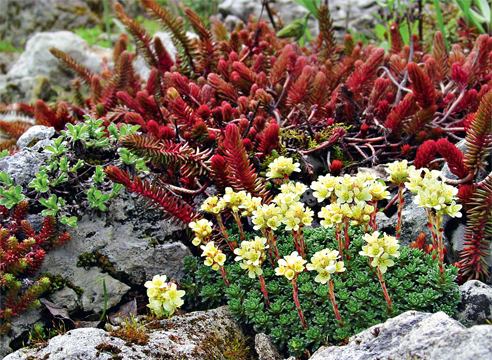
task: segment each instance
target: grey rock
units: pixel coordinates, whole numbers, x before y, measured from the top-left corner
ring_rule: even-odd
[[[97,46],[90,45],[80,37],[68,31],[59,31],[55,32],[44,32],[35,34],[27,43],[25,51],[20,57],[7,74],[9,80],[42,75],[48,78],[52,84],[62,86],[67,86],[70,80],[74,77],[72,73],[65,69],[59,60],[52,55],[49,51],[50,47],[55,47],[64,52],[70,55],[83,65],[87,67],[94,72],[100,73],[103,69],[102,62],[103,57],[110,59],[112,55],[111,50]]]
[[[167,221],[161,220],[159,212],[150,210],[146,211],[131,197],[123,193],[111,201],[108,211],[102,214],[88,213],[79,220],[77,229],[66,229],[71,235],[71,240],[62,247],[54,249],[48,253],[40,272],[48,272],[59,275],[74,282],[74,274],[78,272],[76,265],[78,256],[86,252],[99,251],[108,258],[115,268],[117,274],[125,274],[129,283],[141,285],[147,280],[151,280],[155,274],[165,274],[170,278],[179,278],[183,276],[182,259],[192,253],[178,240],[177,233],[182,227],[172,225]]]
[[[114,346],[120,350],[118,354],[121,360],[148,359],[161,359],[165,358],[174,359],[224,359],[223,354],[228,348],[227,340],[232,336],[237,339],[244,340],[245,338],[239,324],[225,306],[217,309],[204,312],[196,312],[183,315],[176,315],[169,319],[160,321],[160,327],[153,329],[148,329],[149,339],[145,345],[127,344],[125,340],[112,336],[105,330],[93,328],[84,328],[72,330],[63,335],[52,338],[46,347],[39,349],[31,349],[25,348],[8,355],[4,360],[27,360],[29,356],[36,358],[45,358],[51,360],[74,359],[84,360],[107,359],[113,358],[113,354],[103,350],[99,351],[95,348],[99,345]]]
[[[31,148],[33,150],[38,150],[48,145],[55,134],[55,129],[52,127],[48,127],[39,125],[35,125],[30,128],[19,138],[17,142],[17,146],[20,150],[27,147]]]
[[[258,355],[258,360],[281,360],[282,358],[280,355],[278,350],[273,343],[271,336],[266,335],[262,333],[255,335],[255,349]]]
[[[228,30],[229,31],[233,31],[237,25],[241,20],[240,18],[234,15],[230,14],[225,17],[224,22],[225,25]]]
[[[24,187],[28,185],[34,178],[40,167],[45,164],[48,158],[47,154],[38,152],[29,148],[25,148],[20,151],[12,155],[0,159],[0,171],[5,171],[10,177],[14,179],[16,184]]]
[[[39,99],[47,101],[56,93],[52,87],[49,79],[45,75],[28,76],[21,78],[11,78],[6,75],[0,75],[0,101],[5,103],[18,102],[23,102],[32,103]]]
[[[0,0],[0,36],[1,40],[12,44],[18,48],[22,47],[26,42],[30,36],[36,32],[51,30],[66,30],[80,26],[93,26],[99,23],[101,18],[102,10],[92,4],[93,1],[75,0],[68,1],[60,0]]]
[[[471,328],[466,328],[458,322],[442,312],[431,314],[412,311],[408,311],[381,324],[376,325],[350,338],[348,344],[342,347],[331,346],[322,348],[314,353],[310,360],[356,360],[397,359],[456,360],[487,360],[492,358],[492,325],[477,325]]]
[[[409,191],[406,191],[404,195],[405,201],[402,213],[402,223],[400,243],[407,246],[413,241],[417,240],[418,235],[422,232],[426,234],[427,244],[432,243],[432,237],[430,231],[427,226],[427,216],[425,210],[413,202],[415,195]],[[389,219],[383,212],[378,212],[376,218],[378,231],[387,233],[394,236],[396,232],[397,216],[396,211]]]
[[[471,280],[458,287],[461,294],[461,301],[458,305],[458,312],[455,316],[455,318],[465,325],[470,326],[478,324],[490,324],[492,321],[492,287],[485,284],[477,280]]]
[[[50,295],[51,301],[57,305],[65,309],[69,312],[72,312],[80,308],[80,304],[79,297],[74,290],[66,286],[65,287],[57,291]]]
[[[13,64],[19,58],[20,54],[21,53],[13,52],[1,52],[0,55],[0,74],[6,74],[10,69]]]
[[[105,279],[105,286],[107,290],[107,310],[120,302],[122,298],[130,289],[130,287],[115,279],[109,275],[101,272],[101,269],[93,267],[88,270],[81,268],[76,268],[74,272],[72,281],[74,285],[79,287],[84,290],[81,301],[83,310],[88,312],[101,313],[104,309],[104,304],[105,300],[102,282],[96,285],[96,283],[101,279]]]

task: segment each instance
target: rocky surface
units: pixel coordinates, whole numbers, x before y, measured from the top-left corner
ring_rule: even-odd
[[[148,359],[224,359],[223,354],[233,354],[235,344],[246,340],[239,324],[225,306],[217,309],[204,312],[196,312],[183,315],[176,315],[169,319],[154,322],[150,329],[143,330],[150,336],[145,344],[139,345],[115,336],[104,330],[93,328],[84,328],[72,330],[63,335],[52,338],[45,347],[38,348],[24,348],[9,355],[3,360],[19,360],[36,359],[57,360],[68,359],[91,360],[96,359],[100,360],[111,359],[117,354],[121,360]]]
[[[492,324],[492,287],[477,280],[471,280],[460,286],[459,288],[462,298],[461,302],[458,306],[458,312],[455,316],[455,318],[465,325],[470,326],[478,324]]]
[[[336,37],[342,39],[349,29],[360,33],[367,34],[372,31],[377,20],[370,12],[376,12],[379,8],[375,0],[329,0],[329,7],[336,32]],[[230,15],[235,16],[246,22],[250,13],[258,17],[261,11],[261,0],[225,0],[219,4],[219,12],[225,20]],[[284,25],[288,25],[297,19],[301,19],[308,11],[302,6],[293,0],[277,0],[269,5],[279,14]],[[313,36],[318,33],[317,24],[312,16],[307,26]],[[265,12],[261,18],[267,19],[267,15]]]
[[[103,57],[111,60],[112,53],[110,49],[103,48],[98,46],[90,45],[80,37],[68,31],[36,33],[27,43],[25,50],[11,67],[6,75],[0,75],[0,101],[7,103],[12,102],[31,102],[37,99],[48,100],[54,93],[56,86],[66,87],[74,76],[70,71],[63,67],[62,63],[50,53],[49,48],[55,47],[70,55],[83,65],[98,73],[103,69]]]
[[[1,40],[13,44],[16,48],[23,47],[30,36],[36,32],[60,30],[68,30],[80,26],[93,26],[99,23],[103,12],[102,5],[102,1],[94,0],[73,0],[69,1],[61,0],[0,0],[0,36]]]
[[[376,325],[350,338],[348,345],[339,347],[333,346],[321,348],[312,355],[311,360],[359,360],[392,359],[460,360],[487,360],[492,358],[492,325],[477,325],[470,328],[466,328],[458,322],[442,312],[432,314],[409,311],[394,318],[388,320],[383,324]]]

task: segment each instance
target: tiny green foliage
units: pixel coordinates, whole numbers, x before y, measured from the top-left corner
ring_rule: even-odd
[[[109,199],[109,195],[108,194],[104,194],[99,190],[93,187],[89,188],[91,189],[86,190],[87,197],[90,205],[92,208],[96,208],[102,211],[105,211],[107,207],[105,204]]]
[[[297,279],[299,299],[308,327],[303,329],[292,296],[292,286],[285,277],[276,276],[272,268],[264,267],[263,273],[270,302],[270,309],[266,305],[257,279],[249,278],[246,270],[241,269],[240,265],[229,258],[224,266],[231,286],[227,288],[219,273],[204,265],[200,265],[201,260],[188,258],[185,262],[187,277],[181,282],[187,293],[185,301],[198,307],[208,304],[228,303],[230,309],[239,320],[252,326],[255,331],[270,334],[282,349],[297,357],[301,357],[308,351],[312,353],[320,346],[326,344],[336,345],[353,335],[373,325],[383,322],[408,310],[431,312],[443,311],[452,316],[460,299],[458,287],[454,282],[457,275],[457,268],[452,266],[446,267],[441,275],[438,260],[418,249],[400,247],[401,256],[394,259],[395,265],[385,273],[386,286],[393,302],[391,310],[387,307],[375,268],[370,268],[368,258],[358,255],[365,243],[362,231],[357,227],[350,227],[349,232],[352,240],[345,261],[346,271],[333,278],[334,291],[343,325],[338,322],[331,304],[328,285],[315,282],[316,271],[302,272]],[[304,230],[308,260],[315,252],[327,248],[337,248],[333,229],[318,228]],[[280,256],[291,254],[295,250],[293,237],[285,231],[277,231]],[[240,241],[237,228],[232,227],[230,241]],[[245,237],[249,240],[260,233],[247,233]]]
[[[47,199],[39,199],[39,202],[43,205],[49,209],[42,210],[42,216],[46,216],[50,215],[56,217],[57,213],[61,210],[62,207],[66,205],[66,201],[62,198],[60,197],[59,199],[56,195],[52,195]]]
[[[49,181],[48,176],[44,171],[40,171],[35,175],[36,177],[37,178],[33,179],[29,185],[29,187],[34,188],[37,192],[44,193],[48,191],[49,191]]]
[[[0,188],[0,194],[2,197],[0,200],[0,205],[2,205],[10,209],[21,202],[25,199],[25,195],[23,194],[22,193],[22,187],[20,186],[13,186],[8,189],[2,188]]]

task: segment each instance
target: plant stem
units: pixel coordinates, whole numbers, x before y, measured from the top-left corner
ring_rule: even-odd
[[[384,280],[383,275],[380,270],[378,265],[377,269],[377,273],[379,281],[383,290],[384,296],[388,306],[389,310],[392,311],[392,304],[391,299],[386,288]]]
[[[228,288],[230,285],[230,284],[228,280],[227,279],[225,270],[223,266],[220,266],[219,269],[221,273],[222,277],[224,281]]]
[[[264,296],[266,305],[270,308],[270,304],[268,294],[266,287],[265,280],[263,276],[261,275],[258,276],[260,281],[261,286],[261,290]]]
[[[332,280],[330,279],[328,282],[329,290],[329,294],[330,298],[334,311],[335,315],[341,326],[344,326],[344,324],[341,319],[336,302],[335,296],[334,293],[334,285]]]
[[[232,243],[230,242],[228,234],[223,223],[219,214],[218,216],[217,214],[217,220],[219,224],[221,231],[232,253],[234,253],[234,249],[237,247],[237,243],[235,241]]]
[[[298,299],[298,291],[296,283],[296,278],[295,278],[291,280],[291,281],[293,288],[293,296],[299,316],[301,320],[302,324],[304,328],[308,328],[308,327],[305,321],[304,315],[302,311],[300,303]]]
[[[343,253],[343,244],[341,230],[340,226],[337,223],[335,226],[335,235],[338,243],[339,249],[339,255],[342,261],[344,260]]]
[[[240,217],[238,213],[234,211],[232,211],[233,216],[235,220],[238,225],[238,228],[240,236],[242,241],[245,241],[245,236],[244,234],[242,225]]]
[[[398,194],[398,202],[397,215],[398,221],[397,219],[396,234],[396,240],[400,240],[399,239],[401,235],[402,219],[402,213],[404,202],[404,198],[403,196],[405,188],[404,187],[404,183],[400,183],[399,185]]]
[[[274,252],[277,259],[277,260],[281,258],[280,253],[279,255],[278,249],[276,245],[277,239],[272,229],[271,228],[267,228],[266,230],[267,234],[267,238],[270,243],[270,245]]]

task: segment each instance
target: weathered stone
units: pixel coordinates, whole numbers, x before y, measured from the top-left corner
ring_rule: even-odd
[[[66,286],[61,289],[57,291],[50,295],[50,298],[52,302],[70,312],[77,310],[80,306],[79,296],[75,292],[74,290]]]
[[[80,63],[94,72],[100,73],[103,69],[102,60],[103,56],[111,59],[112,54],[110,49],[103,48],[98,46],[90,45],[80,37],[68,31],[59,31],[55,32],[48,32],[38,33],[31,38],[27,43],[25,51],[7,74],[9,80],[40,75],[46,76],[54,85],[67,86],[69,81],[75,76],[71,72],[64,68],[61,62],[50,53],[49,48],[54,47],[68,54],[74,58]]]
[[[88,270],[81,268],[74,269],[74,272],[71,280],[75,286],[81,287],[84,291],[81,298],[83,310],[88,312],[101,313],[104,309],[105,300],[102,281],[96,285],[99,280],[104,279],[107,292],[107,310],[120,302],[122,297],[130,290],[130,287],[115,279],[109,275],[101,272],[101,269],[93,267]]]
[[[11,322],[12,327],[8,335],[0,336],[0,357],[4,356],[10,353],[14,349],[19,348],[14,346],[15,341],[18,343],[22,340],[27,341],[29,337],[29,332],[32,331],[34,325],[42,319],[42,307],[37,308],[33,309],[26,312],[22,312],[20,317],[14,317]]]
[[[14,45],[18,48],[24,45],[30,36],[37,32],[59,30],[68,30],[80,26],[93,26],[99,23],[102,13],[102,9],[98,9],[90,4],[90,1],[78,0],[64,1],[66,0],[0,0],[0,36],[1,40]]]
[[[409,359],[444,360],[487,360],[492,358],[492,325],[478,325],[471,328],[466,328],[458,322],[442,312],[431,314],[413,311],[409,311],[381,324],[376,325],[350,338],[347,345],[340,347],[332,346],[321,348],[312,355],[311,360],[362,360],[385,359]]]
[[[12,155],[0,159],[0,171],[5,171],[9,176],[15,180],[16,185],[27,186],[35,176],[41,166],[45,164],[48,158],[48,154],[38,152],[38,151],[29,148],[25,148],[20,151]]]
[[[50,80],[45,75],[29,76],[21,78],[15,78],[11,79],[8,75],[2,75],[0,78],[0,101],[5,103],[22,102],[32,103],[39,99],[47,101],[54,95],[57,93],[52,89]]]
[[[477,280],[470,280],[459,287],[461,295],[461,301],[458,305],[458,312],[455,316],[455,318],[465,325],[470,326],[478,324],[490,324],[492,321],[492,287],[485,284]]]
[[[33,150],[38,150],[43,148],[49,144],[51,140],[55,135],[56,131],[53,127],[49,127],[37,125],[31,127],[17,140],[17,146],[20,150],[27,147]]]
[[[278,350],[273,343],[271,336],[266,335],[262,333],[255,335],[255,349],[258,355],[258,360],[279,360],[283,358],[280,355]]]
[[[128,343],[122,339],[111,335],[105,330],[93,328],[75,329],[51,339],[46,347],[38,349],[21,349],[6,357],[5,360],[26,360],[30,357],[39,359],[44,358],[49,360],[76,359],[82,360],[109,359],[113,358],[113,353],[98,346],[103,344],[106,349],[118,349],[117,354],[121,360],[148,359],[180,359],[184,360],[223,359],[226,352],[231,350],[230,346],[231,341],[236,344],[235,340],[245,341],[245,337],[238,323],[226,307],[216,309],[205,312],[196,312],[183,315],[176,315],[169,319],[160,321],[160,326],[154,329],[148,329],[149,339],[145,345],[139,345]]]

